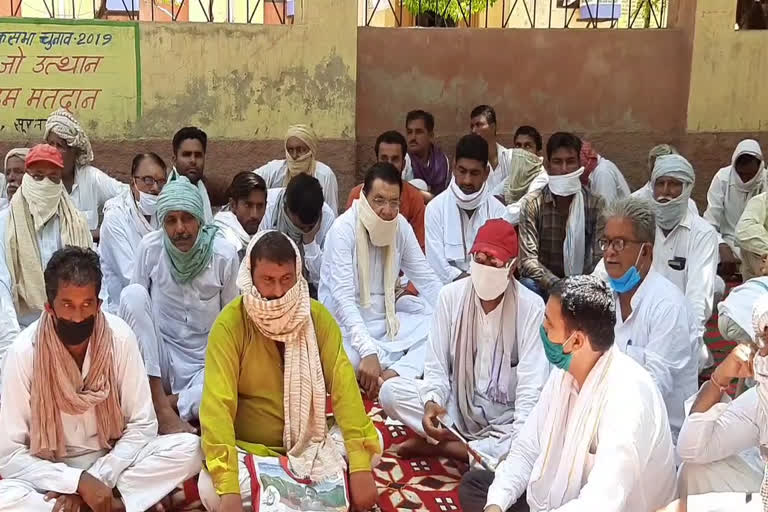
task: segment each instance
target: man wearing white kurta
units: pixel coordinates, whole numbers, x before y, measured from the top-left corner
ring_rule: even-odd
[[[227,191],[228,199],[227,205],[214,216],[214,222],[220,229],[222,234],[236,249],[241,260],[244,256],[248,245],[253,235],[258,232],[267,207],[267,189],[263,178],[249,171],[244,171],[237,174],[233,179]]]
[[[470,115],[470,129],[471,133],[481,136],[487,143],[488,147],[488,160],[487,165],[489,173],[486,181],[486,187],[489,194],[495,190],[498,185],[504,182],[510,172],[507,166],[507,160],[504,156],[507,149],[497,142],[497,121],[495,109],[488,105],[479,105],[473,109]]]
[[[25,160],[26,172],[22,180],[22,186],[13,196],[10,206],[0,212],[0,242],[3,248],[0,252],[0,378],[4,352],[22,329],[37,320],[44,308],[45,298],[43,271],[54,252],[66,245],[90,247],[93,242],[85,217],[75,206],[62,184],[63,160],[60,152],[53,146],[41,144],[31,149]]]
[[[584,176],[582,178],[588,180],[589,188],[592,193],[599,195],[605,200],[606,204],[610,204],[616,200],[621,199],[630,195],[630,189],[623,175],[616,165],[611,161],[605,158],[594,150],[590,142],[584,142],[581,152],[581,163],[585,168]]]
[[[752,310],[759,297],[768,296],[768,277],[757,277],[749,280],[731,290],[726,298],[718,304],[718,329],[722,337],[726,340],[742,343],[751,342],[754,338],[755,334],[752,321]]]
[[[539,337],[539,328],[543,320],[544,304],[539,296],[518,283],[513,276],[518,250],[518,241],[514,227],[500,218],[485,223],[478,232],[472,248],[472,277],[443,286],[428,338],[423,381],[399,377],[385,381],[380,392],[380,402],[387,415],[404,423],[421,436],[399,445],[399,456],[443,455],[472,463],[465,445],[447,435],[447,431],[434,423],[440,418],[450,423],[470,441],[470,447],[492,467],[508,452],[510,443],[517,435],[538,398],[550,370]]]
[[[298,124],[288,128],[285,139],[285,159],[273,160],[253,171],[258,174],[264,179],[268,188],[275,188],[286,187],[290,179],[300,173],[307,174],[316,178],[322,186],[326,203],[330,206],[334,213],[338,212],[338,186],[335,174],[331,168],[318,160],[318,142],[314,130],[308,125]]]
[[[175,133],[172,142],[173,157],[172,157],[173,171],[187,178],[198,190],[203,202],[204,218],[206,223],[211,223],[213,219],[212,206],[204,179],[208,138],[204,131],[196,127],[184,127]]]
[[[166,164],[156,153],[138,154],[133,160],[130,189],[119,196],[108,201],[104,207],[104,218],[102,223],[99,249],[105,281],[108,291],[108,299],[105,309],[112,313],[117,313],[122,290],[129,284],[134,272],[136,251],[144,235],[158,228],[156,213],[157,198],[166,181]]]
[[[605,230],[601,245],[604,251],[605,268],[614,294],[616,309],[615,342],[617,347],[645,367],[657,385],[666,404],[673,440],[676,440],[684,419],[683,403],[698,387],[697,342],[692,334],[694,327],[688,303],[680,290],[658,272],[654,264],[656,220],[653,208],[647,201],[630,197],[613,203],[605,212]]]
[[[178,177],[168,182],[159,196],[157,210],[158,219],[162,228],[145,236],[138,248],[132,282],[122,293],[119,314],[134,330],[141,345],[161,434],[195,430],[186,422],[198,418],[202,390],[204,361],[209,331],[218,313],[239,294],[235,283],[239,260],[235,247],[219,235],[217,227],[204,221],[203,203],[197,189],[184,177]]]
[[[764,191],[765,174],[763,156],[759,143],[752,139],[745,139],[738,144],[733,153],[730,165],[720,169],[712,180],[707,196],[708,205],[703,217],[719,232],[719,248],[721,267],[721,274],[727,277],[737,272],[740,259],[740,250],[736,242],[735,231],[739,220],[749,199]]]
[[[320,277],[323,249],[327,235],[336,218],[335,212],[324,200],[323,190],[317,179],[305,174],[300,174],[291,179],[287,187],[268,189],[267,208],[259,230],[277,230],[287,235],[299,248],[304,263],[311,294],[315,296]]]
[[[179,484],[200,471],[201,455],[198,436],[187,434],[157,437],[157,422],[136,338],[130,328],[120,319],[100,311],[98,295],[102,277],[98,257],[92,250],[69,247],[54,254],[45,271],[48,301],[42,317],[23,331],[8,352],[0,411],[0,484],[0,511],[109,510],[124,507],[127,512],[138,512],[150,509],[160,502]],[[114,497],[113,490],[119,491],[119,498]]]
[[[79,210],[85,215],[89,227],[98,242],[99,216],[103,207],[108,200],[119,195],[129,187],[90,164],[95,159],[89,138],[79,123],[70,112],[64,109],[59,109],[51,114],[46,121],[44,136],[45,141],[61,151],[64,160],[63,183],[72,200]]]
[[[499,464],[494,475],[488,471],[471,471],[463,476],[458,490],[464,512],[502,512],[507,510],[560,511],[643,512],[654,511],[670,502],[675,496],[675,471],[673,447],[663,400],[648,373],[639,365],[613,346],[614,306],[610,291],[604,281],[592,276],[571,276],[557,283],[551,290],[540,334],[548,360],[555,366],[537,402],[505,459]]]
[[[691,212],[687,207],[695,177],[693,168],[687,160],[679,155],[667,155],[656,159],[651,179],[656,220],[656,241],[654,245],[654,268],[682,291],[689,303],[696,331],[694,335],[698,346],[699,369],[712,364],[713,359],[703,341],[707,323],[711,317],[716,289],[722,294],[725,289],[724,282],[717,277],[718,253],[718,238],[715,229],[698,215]]]
[[[319,298],[339,322],[346,352],[358,374],[361,386],[371,396],[378,395],[380,381],[396,376],[419,378],[423,372],[426,340],[441,284],[428,264],[406,219],[398,214],[402,179],[397,169],[389,163],[377,163],[368,170],[360,198],[334,222],[327,236],[321,271]],[[401,269],[419,292],[419,296],[403,295],[396,300],[395,287]]]
[[[426,247],[426,257],[431,267],[444,284],[469,275],[470,259],[469,251],[473,244],[477,231],[490,219],[503,217],[505,213],[504,205],[490,193],[488,185],[488,146],[485,140],[478,135],[471,134],[463,137],[457,143],[453,168],[453,178],[448,188],[427,204],[425,215]]]

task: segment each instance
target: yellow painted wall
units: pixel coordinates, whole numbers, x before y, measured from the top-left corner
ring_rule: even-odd
[[[690,132],[768,131],[768,93],[765,85],[768,78],[768,31],[763,30],[745,31],[735,31],[736,2],[728,0],[698,0],[697,5],[687,127]]]

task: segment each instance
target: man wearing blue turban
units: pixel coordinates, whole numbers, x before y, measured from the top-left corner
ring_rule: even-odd
[[[174,173],[158,197],[157,213],[160,229],[145,235],[139,246],[132,281],[121,293],[119,314],[131,327],[137,335],[148,374],[161,434],[196,431],[189,423],[197,421],[202,392],[204,363],[209,331],[220,310],[238,295],[236,281],[239,259],[236,250],[219,232],[215,225],[206,223],[203,200],[197,188],[186,178]]]

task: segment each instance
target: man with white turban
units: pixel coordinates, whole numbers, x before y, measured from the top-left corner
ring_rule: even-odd
[[[236,278],[239,260],[235,246],[222,236],[217,226],[206,222],[202,198],[197,189],[187,178],[174,173],[158,197],[157,216],[160,229],[144,236],[137,250],[132,281],[122,292],[118,313],[135,332],[141,347],[161,433],[195,432],[188,422],[198,419],[203,382],[203,370],[209,331],[221,309],[237,296]]]
[[[329,166],[317,160],[318,154],[318,142],[314,131],[310,126],[302,124],[289,126],[285,138],[285,159],[273,160],[253,171],[259,174],[265,181],[268,189],[286,187],[291,178],[300,173],[308,174],[316,178],[320,183],[323,189],[325,201],[334,212],[338,212],[338,186],[336,176]]]
[[[656,216],[656,241],[654,245],[654,267],[681,290],[689,302],[696,330],[695,334],[699,350],[699,368],[704,367],[711,356],[703,342],[703,338],[707,322],[711,316],[714,302],[716,273],[718,261],[718,236],[713,227],[698,215],[693,214],[688,208],[688,203],[694,184],[695,176],[693,166],[681,155],[667,155],[656,158],[651,178],[654,208]]]
[[[651,202],[653,195],[650,179],[657,157],[663,156],[675,154],[675,155],[679,154],[678,150],[673,146],[668,144],[660,144],[650,148],[648,156],[648,175],[649,179],[644,186],[630,194],[633,197],[637,197]],[[695,202],[692,198],[689,198],[688,205],[689,209],[695,214],[699,214],[698,208]]]
[[[424,257],[410,224],[399,214],[402,180],[399,170],[389,163],[376,163],[366,173],[361,195],[348,210],[337,218],[326,237],[320,276],[318,297],[340,323],[346,352],[357,373],[361,386],[371,397],[377,396],[382,382],[397,375],[416,379],[423,374],[427,336],[441,284]],[[419,291],[419,297],[408,294],[396,297],[396,283],[401,270]]]
[[[719,232],[719,276],[729,277],[739,272],[740,251],[737,245],[735,233],[737,224],[749,199],[765,190],[765,170],[762,152],[759,143],[752,139],[745,139],[738,144],[732,155],[731,165],[721,168],[714,177],[707,195],[708,206],[703,218]]]
[[[59,150],[62,154],[64,165],[62,183],[76,206],[85,216],[95,241],[99,241],[99,218],[104,204],[110,199],[119,195],[128,189],[127,185],[109,176],[91,164],[94,156],[88,136],[74,116],[64,108],[51,113],[46,122],[44,136],[45,141]]]
[[[480,135],[467,134],[457,142],[452,172],[452,179],[448,188],[427,204],[425,215],[426,245],[426,259],[444,285],[466,276],[470,273],[471,249],[478,231],[488,220],[503,217],[505,212],[504,205],[490,193],[489,185],[488,144]]]
[[[25,159],[29,152],[28,148],[13,148],[6,155],[4,161],[3,171],[0,175],[0,210],[8,206],[13,195],[17,191],[21,184],[25,170]]]
[[[697,393],[685,403],[690,412],[684,423],[678,439],[677,450],[683,464],[679,471],[683,489],[692,495],[714,492],[759,492],[763,478],[765,463],[761,459],[760,450],[768,444],[768,327],[768,293],[764,293],[755,303],[752,312],[754,339],[736,346]],[[758,384],[733,399],[726,392],[734,379],[753,377]],[[740,500],[734,499],[734,503],[744,503],[743,493]]]
[[[20,327],[26,327],[38,319],[46,301],[43,271],[49,260],[57,250],[69,245],[87,248],[93,244],[85,217],[76,207],[63,187],[62,178],[64,163],[60,152],[52,146],[41,144],[31,149],[25,161],[26,170],[18,193],[14,194],[9,207],[0,212],[0,242],[3,248],[0,252],[0,372],[5,351],[18,333]]]

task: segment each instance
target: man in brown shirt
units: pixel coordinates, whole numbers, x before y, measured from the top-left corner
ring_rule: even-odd
[[[603,225],[600,214],[605,206],[603,198],[592,193],[579,181],[584,169],[580,165],[581,140],[573,134],[560,132],[551,136],[546,146],[548,165],[547,170],[550,181],[543,189],[533,192],[522,198],[519,229],[521,268],[521,282],[543,296],[547,296],[550,288],[558,280],[569,275],[590,274],[602,256],[598,241],[602,237]]]
[[[424,222],[425,206],[424,199],[420,190],[403,180],[400,212],[406,219],[413,229],[420,247],[424,252],[425,246],[425,231]],[[406,139],[398,131],[388,131],[383,133],[378,137],[375,146],[377,162],[387,162],[392,164],[402,173],[405,163],[405,157],[407,149]],[[347,201],[346,210],[350,207],[355,199],[359,199],[362,183],[351,190]]]

